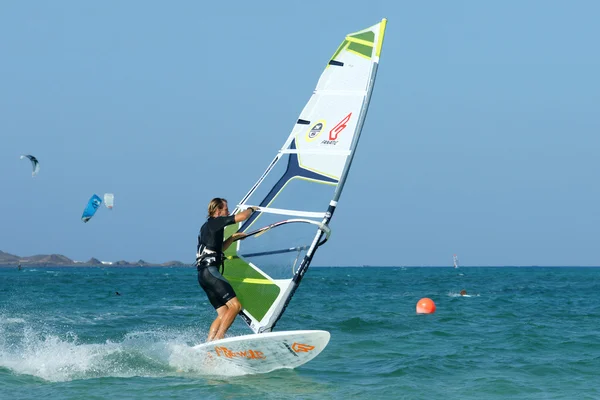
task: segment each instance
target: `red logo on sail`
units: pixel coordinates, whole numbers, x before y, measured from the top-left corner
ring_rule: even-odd
[[[302,352],[308,352],[313,350],[314,348],[315,347],[310,345],[294,342],[292,346],[291,347],[293,351],[297,353]]]
[[[352,113],[351,111],[347,116],[342,119],[339,123],[330,130],[329,136],[329,140],[334,141],[332,140],[337,140],[338,135],[347,127],[347,124],[351,117]]]

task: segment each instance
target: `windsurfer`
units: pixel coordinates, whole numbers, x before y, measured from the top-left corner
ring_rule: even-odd
[[[218,314],[210,326],[207,341],[215,340],[224,338],[226,332],[232,324],[242,307],[230,283],[222,275],[218,268],[223,265],[224,259],[223,253],[234,241],[244,239],[247,235],[243,233],[235,233],[224,241],[224,228],[229,225],[247,220],[257,208],[253,207],[234,215],[229,215],[228,205],[226,200],[222,198],[213,198],[208,206],[208,219],[201,227],[198,238],[196,265],[198,272],[198,282],[207,294],[209,300]]]

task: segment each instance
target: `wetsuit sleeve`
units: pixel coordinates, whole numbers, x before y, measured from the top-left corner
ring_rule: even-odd
[[[229,216],[217,217],[212,221],[213,225],[213,227],[212,225],[213,230],[218,230],[235,223],[235,218],[234,214]]]

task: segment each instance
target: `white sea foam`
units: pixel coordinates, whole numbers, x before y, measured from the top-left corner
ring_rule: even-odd
[[[139,376],[158,377],[182,375],[191,376],[205,376],[209,375],[230,376],[244,375],[244,372],[229,364],[222,365],[205,353],[192,349],[206,334],[191,328],[181,331],[162,329],[130,332],[120,340],[108,340],[103,343],[84,343],[75,333],[57,334],[45,332],[43,328],[33,328],[23,318],[4,318],[0,314],[0,366],[7,368],[18,374],[30,375],[52,382],[56,382],[105,377],[130,377]]]

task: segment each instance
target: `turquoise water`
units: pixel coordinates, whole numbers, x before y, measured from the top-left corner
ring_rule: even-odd
[[[190,347],[204,340],[214,313],[198,285],[194,268],[58,268],[28,267],[21,270],[0,267],[0,399],[54,398],[185,399],[259,398],[346,399],[353,398],[444,399],[600,399],[600,334],[600,268],[383,268],[310,268],[276,330],[323,329],[332,332],[329,346],[316,359],[295,370],[281,370],[261,375],[227,376],[191,364]],[[436,314],[416,315],[415,304],[424,296],[436,301]],[[240,320],[230,329],[230,336],[251,333]],[[457,295],[464,288],[471,297]]]

